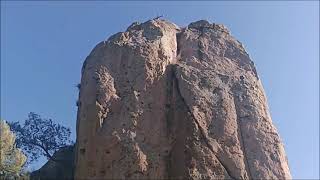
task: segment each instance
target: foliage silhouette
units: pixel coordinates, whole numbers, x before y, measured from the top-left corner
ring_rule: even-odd
[[[59,161],[61,160],[53,158],[53,154],[61,148],[74,143],[70,140],[70,136],[71,132],[70,129],[62,125],[54,123],[52,119],[48,119],[42,118],[37,114],[33,112],[28,113],[28,117],[22,125],[18,122],[11,122],[10,125],[11,129],[16,133],[17,138],[16,143],[17,147],[22,149],[26,153],[28,157],[28,163],[30,163],[37,159],[42,155],[46,157],[48,160]]]

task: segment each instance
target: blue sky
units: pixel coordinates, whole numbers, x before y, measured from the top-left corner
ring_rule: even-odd
[[[72,138],[75,139],[76,111],[76,101],[78,94],[75,86],[80,80],[80,72],[83,61],[97,43],[105,39],[116,32],[123,31],[134,21],[142,22],[160,15],[181,26],[185,26],[191,22],[201,19],[206,19],[212,22],[225,24],[236,38],[242,42],[255,63],[266,92],[273,121],[279,131],[285,145],[291,171],[294,179],[319,179],[319,2],[315,1],[303,2],[292,2],[288,1],[278,2],[172,2],[100,2],[5,2],[1,1],[1,118],[10,121],[23,121],[27,116],[28,112],[32,111],[70,127],[73,131]],[[44,161],[34,164],[34,168],[39,167]]]

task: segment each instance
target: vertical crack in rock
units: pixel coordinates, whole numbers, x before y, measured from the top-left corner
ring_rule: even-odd
[[[202,52],[204,51],[204,44],[203,40],[204,36],[203,38],[204,34],[204,28],[206,27],[201,27],[199,28],[200,34],[198,38],[198,56],[200,61],[203,61],[204,55],[206,53]]]
[[[181,57],[180,46],[180,38],[182,34],[181,30],[180,32],[177,32],[176,35],[176,52],[175,59],[175,63],[178,63]]]
[[[174,114],[173,115],[174,111],[173,104],[174,106],[173,99],[173,79],[172,81],[173,76],[172,65],[168,65],[166,68],[167,86],[166,84],[167,92],[167,98],[166,102],[165,107],[167,130],[167,134],[168,140],[170,145],[174,143],[175,139],[172,133],[173,129],[172,130],[173,126]],[[171,148],[166,159],[167,160],[166,165],[168,179],[169,178],[171,177],[171,173],[170,173],[172,168],[171,165],[171,161],[172,151]]]
[[[200,130],[200,134],[202,137],[206,145],[209,149],[215,156],[226,172],[232,179],[238,179],[232,176],[230,171],[228,167],[222,162],[216,153],[215,149],[210,142],[210,141],[204,130],[197,119],[193,114],[190,108],[186,102],[184,98],[181,93],[180,89],[179,82],[176,76],[176,66],[178,66],[179,65],[175,65],[173,68],[173,79],[172,79],[176,85],[176,88],[178,95],[182,100],[186,108],[187,108],[188,112],[193,120],[197,125],[199,130]]]
[[[238,134],[238,135],[240,139],[241,140],[240,145],[242,149],[243,155],[245,159],[245,164],[247,171],[249,177],[247,178],[252,179],[253,179],[247,155],[246,146],[245,148],[244,138],[242,132],[243,131],[242,128],[240,117],[238,110],[238,103],[235,102],[238,100],[234,99],[237,97],[233,96],[234,108],[235,106],[236,114],[237,119],[236,117],[237,124]]]

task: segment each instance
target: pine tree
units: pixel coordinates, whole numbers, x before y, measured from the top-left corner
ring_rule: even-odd
[[[15,134],[11,131],[9,126],[4,120],[0,120],[0,173],[0,179],[17,179],[19,176],[21,172],[22,168],[25,163],[27,159],[27,158],[20,149],[16,148],[15,142],[16,138]]]

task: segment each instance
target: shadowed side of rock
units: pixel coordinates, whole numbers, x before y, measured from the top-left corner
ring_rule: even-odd
[[[53,179],[51,180],[58,179],[68,179],[70,180],[74,178],[74,154],[75,154],[74,150],[75,150],[74,146],[67,146],[62,148],[53,155],[53,159],[55,159],[54,161],[52,160],[48,160],[48,162],[39,169],[31,173],[30,178],[32,180]]]

